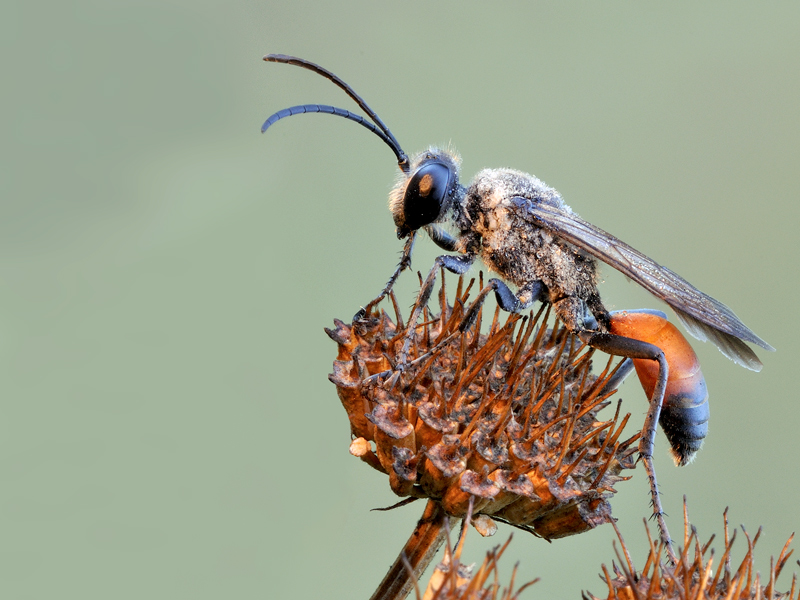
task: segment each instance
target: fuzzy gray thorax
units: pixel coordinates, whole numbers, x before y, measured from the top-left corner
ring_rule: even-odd
[[[534,281],[541,281],[546,287],[549,300],[554,303],[566,297],[584,301],[596,294],[597,270],[595,260],[579,249],[538,226],[531,217],[528,207],[540,203],[550,205],[566,212],[572,212],[557,191],[532,175],[509,169],[487,169],[479,172],[467,190],[463,203],[463,222],[460,226],[464,240],[464,249],[478,254],[486,265],[505,279],[522,288]]]

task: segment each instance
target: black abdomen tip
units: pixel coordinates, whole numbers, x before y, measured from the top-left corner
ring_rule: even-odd
[[[672,398],[665,402],[660,415],[659,422],[670,444],[673,457],[677,466],[684,466],[693,460],[696,454],[700,449],[708,432],[708,422],[710,414],[707,397],[699,404],[695,404],[690,400],[683,398],[678,399]]]

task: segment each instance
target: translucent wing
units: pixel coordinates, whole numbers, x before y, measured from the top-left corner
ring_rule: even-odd
[[[670,305],[691,335],[703,341],[708,340],[715,344],[723,354],[738,364],[754,371],[761,371],[762,364],[756,355],[744,342],[750,342],[770,351],[775,350],[746,326],[727,306],[702,292],[673,272],[606,232],[566,210],[522,198],[515,198],[514,202],[530,217],[537,226],[552,232],[558,237],[584,250],[598,259],[618,270]]]

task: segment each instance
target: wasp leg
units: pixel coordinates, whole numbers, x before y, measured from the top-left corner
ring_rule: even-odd
[[[357,321],[363,319],[371,310],[377,304],[390,292],[401,272],[411,266],[411,256],[416,236],[416,231],[412,231],[405,244],[403,250],[399,263],[386,285],[380,294],[357,312],[353,317],[353,321]]]
[[[441,255],[435,259],[434,264],[422,285],[416,301],[415,302],[405,330],[403,346],[398,354],[396,364],[393,370],[381,372],[369,377],[366,381],[370,383],[375,380],[387,378],[386,383],[387,388],[393,387],[402,372],[408,365],[408,355],[414,331],[421,312],[427,304],[433,289],[438,271],[442,268],[459,275],[467,272],[475,260],[475,255],[469,254],[465,255]],[[370,303],[369,308],[375,303]]]
[[[412,331],[421,312],[427,304],[433,289],[438,271],[443,268],[455,274],[462,275],[467,272],[472,265],[475,259],[475,255],[441,255],[435,259],[434,264],[421,287],[410,318],[407,327],[407,331]]]
[[[508,312],[519,312],[529,307],[534,302],[544,299],[545,286],[541,281],[537,280],[528,283],[521,287],[516,295],[511,291],[506,284],[498,279],[490,279],[488,284],[492,286],[495,292],[496,299],[501,308]]]
[[[664,518],[664,513],[659,494],[653,459],[654,444],[657,424],[659,419],[664,398],[669,368],[663,351],[655,345],[635,339],[603,332],[580,330],[574,333],[584,342],[592,347],[612,355],[621,356],[631,359],[647,359],[657,361],[659,365],[659,373],[645,421],[643,433],[639,446],[639,452],[649,480],[654,516],[659,527],[661,539],[664,543],[670,560],[675,564],[676,560],[671,539]]]
[[[410,344],[410,334],[416,326],[417,321],[421,312],[427,304],[433,289],[438,271],[442,268],[444,268],[453,273],[461,275],[467,272],[472,265],[475,259],[475,255],[441,255],[435,259],[434,264],[422,286],[407,325],[406,340],[404,344],[403,352],[400,356],[399,363],[403,363],[407,354],[408,347]]]
[[[634,369],[634,364],[632,358],[625,358],[621,365],[617,369],[616,373],[609,379],[608,379],[599,393],[598,396],[602,396],[609,392],[618,388]]]
[[[545,296],[545,285],[540,281],[533,281],[520,288],[516,296],[505,283],[498,279],[492,278],[487,282],[487,286],[478,294],[465,315],[459,327],[462,332],[468,329],[473,325],[482,306],[489,292],[494,291],[497,302],[501,309],[507,312],[518,312],[526,308],[536,301],[542,301]]]
[[[472,327],[487,296],[494,290],[497,301],[501,308],[507,312],[517,312],[526,308],[535,301],[544,299],[544,285],[539,281],[535,281],[521,288],[517,295],[513,294],[506,284],[493,277],[484,288],[477,295],[459,324],[458,331],[462,333]],[[418,361],[436,352],[455,338],[457,334],[453,334],[443,340],[422,357],[415,359]],[[420,296],[422,301],[420,305],[424,307],[427,298],[421,291]],[[467,257],[462,257],[459,265],[467,264]],[[443,266],[451,271],[458,272],[444,264]],[[453,259],[456,257],[439,257],[442,258]]]
[[[634,364],[632,358],[626,358],[615,374],[612,378],[607,381],[600,393],[602,395],[612,390],[617,389],[634,369]],[[652,314],[659,316],[666,319],[666,314],[661,311],[653,309],[637,309],[633,310],[613,311],[609,314],[612,316],[621,313],[629,312]],[[597,327],[597,323],[593,317],[591,321],[588,317],[585,321],[586,327],[590,329]]]
[[[592,315],[603,330],[608,330],[610,323],[610,315],[603,305],[599,294],[592,294],[586,301],[586,305]]]
[[[441,248],[447,251],[456,252],[458,240],[443,229],[434,225],[429,225],[424,228],[426,232],[434,243]]]
[[[458,335],[455,333],[447,337],[425,354],[412,362],[408,362],[412,333],[421,312],[426,305],[432,292],[438,270],[442,267],[455,274],[464,274],[474,262],[475,255],[443,255],[438,257],[422,286],[408,322],[403,346],[393,371],[385,371],[369,377],[368,381],[386,378],[386,387],[391,388],[397,381],[402,371],[408,366],[422,360],[435,353]],[[502,309],[508,312],[517,312],[526,308],[535,301],[543,299],[545,287],[541,281],[534,281],[522,287],[516,295],[500,279],[492,278],[476,297],[470,306],[459,325],[458,332],[464,332],[473,325],[484,302],[489,293],[494,291],[498,303]]]

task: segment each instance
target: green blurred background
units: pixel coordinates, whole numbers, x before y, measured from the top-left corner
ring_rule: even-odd
[[[794,381],[800,349],[797,324],[800,125],[800,4],[676,3],[656,8],[633,4],[351,2],[347,3],[171,1],[10,3],[0,10],[4,73],[0,224],[0,598],[368,598],[423,509],[419,504],[382,514],[368,510],[395,502],[385,479],[347,453],[350,431],[328,378],[336,348],[321,330],[335,317],[347,319],[385,283],[400,250],[385,200],[397,166],[380,140],[345,120],[319,116],[293,117],[261,136],[262,120],[278,109],[310,101],[355,108],[333,84],[300,69],[260,61],[269,51],[293,54],[321,63],[352,84],[391,127],[408,152],[451,141],[462,152],[465,180],[485,165],[530,171],[557,188],[578,213],[665,264],[729,306],[779,352],[759,352],[766,366],[759,375],[739,368],[707,344],[697,344],[712,396],[712,423],[707,443],[693,466],[675,469],[660,436],[656,462],[673,533],[679,534],[682,494],[703,539],[721,531],[723,509],[730,504],[731,522],[766,528],[757,559],[762,572],[798,523],[798,396]],[[582,588],[601,594],[600,565],[614,560],[611,527],[549,544],[517,531],[505,567],[521,560],[519,581],[543,577],[525,597],[579,598]],[[614,513],[641,568],[646,541],[641,520],[649,513],[646,479],[639,470],[613,500]],[[604,298],[612,309],[660,305],[635,285],[605,268]],[[636,381],[622,387],[625,408],[640,425],[647,405]],[[466,559],[481,560],[484,549],[506,540],[508,527],[491,540],[471,536]],[[425,241],[415,257],[416,268],[425,269],[437,252]]]

